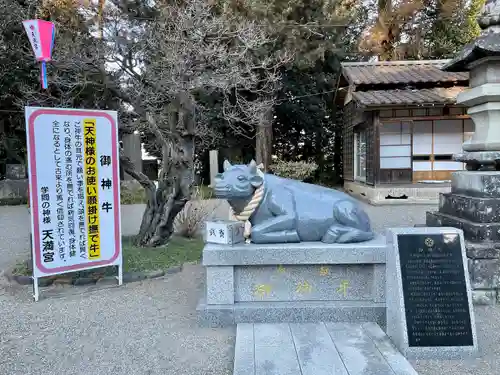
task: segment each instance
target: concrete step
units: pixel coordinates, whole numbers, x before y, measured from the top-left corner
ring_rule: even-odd
[[[465,240],[475,242],[482,242],[487,241],[500,242],[500,223],[477,223],[461,218],[440,212],[426,212],[426,224],[430,227],[441,227],[445,226],[458,228],[463,230]]]
[[[355,323],[368,322],[376,322],[384,326],[386,318],[386,307],[385,302],[361,301],[302,301],[280,302],[240,302],[224,305],[207,305],[203,298],[197,307],[199,325],[213,327],[223,327],[243,323],[301,323],[322,321]]]
[[[471,221],[477,223],[500,223],[500,198],[495,198],[473,197],[451,193],[441,194],[439,202],[439,212]]]
[[[320,322],[295,324],[290,323],[272,324],[238,324],[235,351],[234,370],[233,375],[246,375],[250,374],[259,375],[418,375],[412,366],[393,345],[391,341],[376,323],[353,324],[345,323]]]

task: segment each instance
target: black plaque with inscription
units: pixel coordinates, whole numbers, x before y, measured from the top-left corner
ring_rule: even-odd
[[[448,233],[427,235],[421,234],[398,234],[398,243],[409,347],[469,346],[473,346],[473,338],[467,291],[460,239],[459,235],[454,233]]]

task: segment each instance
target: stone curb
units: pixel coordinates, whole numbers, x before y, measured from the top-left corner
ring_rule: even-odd
[[[51,277],[40,278],[38,281],[40,287],[47,287],[53,285],[66,285],[81,286],[93,284],[101,284],[109,280],[112,280],[116,282],[116,276],[106,276],[97,278],[87,277],[83,277],[75,279],[71,279],[64,275],[60,275],[60,277],[55,276]],[[162,277],[166,275],[170,275],[181,272],[183,269],[183,265],[179,266],[171,267],[165,270],[159,270],[143,272],[123,272],[123,283],[127,283],[139,281],[147,279],[154,279]],[[22,285],[33,285],[33,280],[31,276],[21,275],[13,275],[9,272],[6,271],[4,274],[8,281],[12,283],[16,283]]]

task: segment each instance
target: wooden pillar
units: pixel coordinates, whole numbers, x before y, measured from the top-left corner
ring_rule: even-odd
[[[262,163],[264,166],[264,171],[268,171],[270,165],[272,161],[272,138],[273,132],[272,128],[273,112],[271,107],[266,114],[264,122],[259,125],[256,130],[256,161],[258,165]]]
[[[374,182],[374,186],[380,185],[380,112],[381,111],[377,110],[373,112],[373,142],[374,150],[373,154],[374,158],[373,163]]]
[[[219,150],[210,150],[209,153],[209,158],[210,178],[210,186],[213,187],[215,186],[215,178],[216,176],[219,172],[218,151]]]
[[[137,171],[142,172],[142,154],[141,139],[139,134],[124,134],[122,139],[123,145],[123,149],[125,156],[129,157]],[[129,175],[125,173],[123,178],[126,180],[133,180],[134,178]]]

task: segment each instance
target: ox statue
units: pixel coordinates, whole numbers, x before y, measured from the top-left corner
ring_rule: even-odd
[[[321,241],[325,243],[351,243],[367,241],[374,237],[368,216],[354,199],[342,192],[324,187],[263,173],[253,160],[247,165],[232,165],[226,160],[224,164],[224,172],[216,175],[214,191],[217,198],[226,199],[230,205],[235,219],[246,223],[246,237],[256,244],[275,243],[295,243],[307,241]]]

